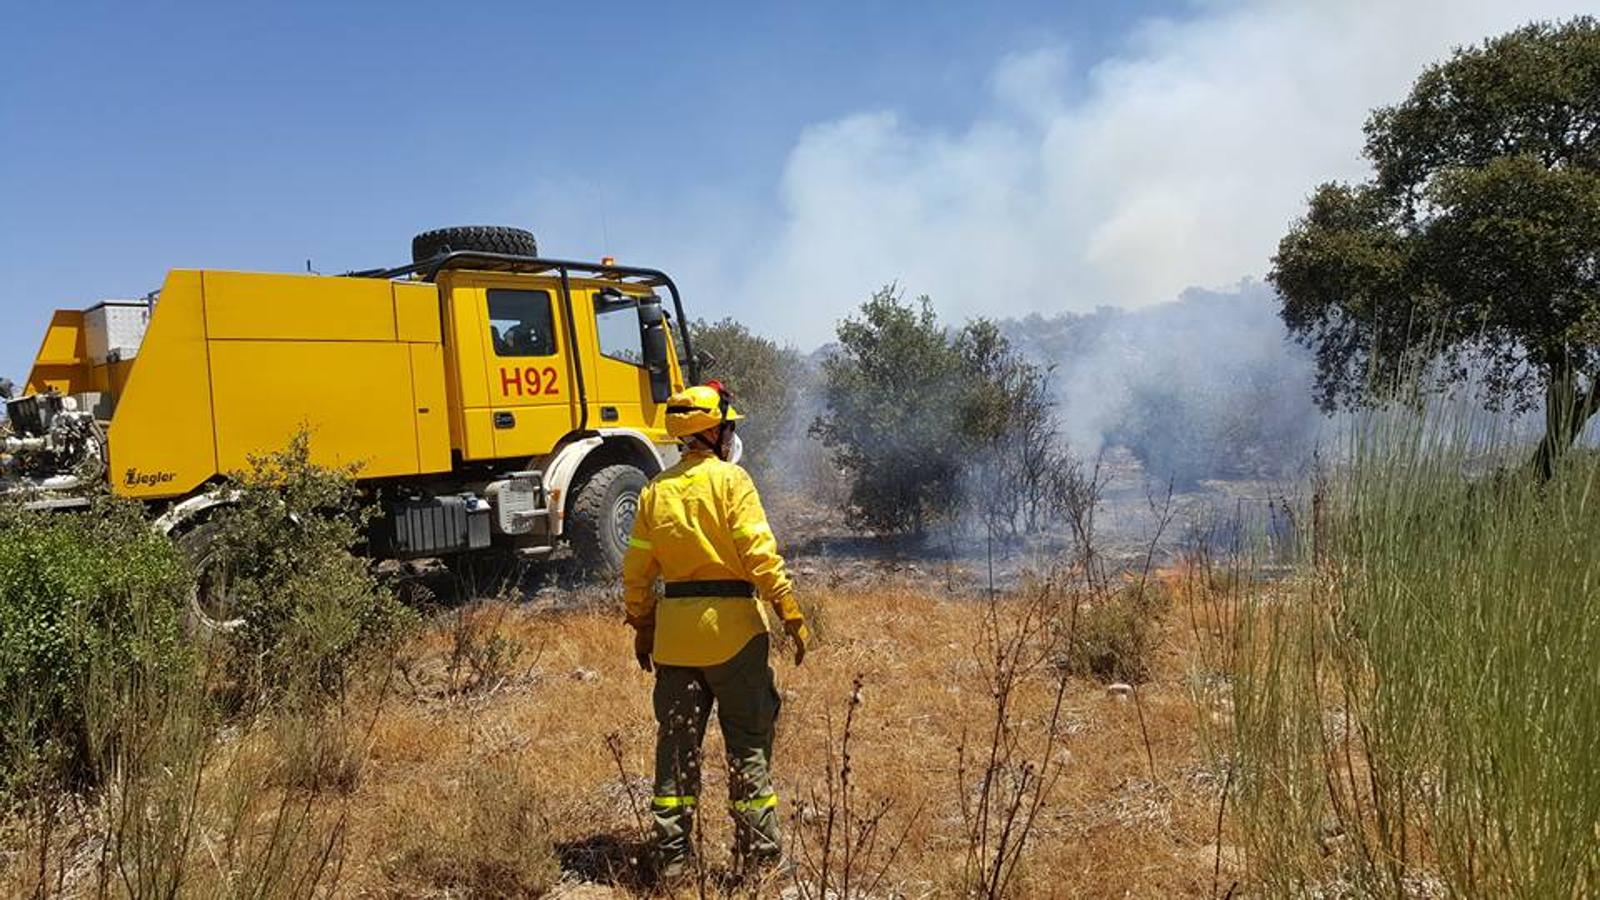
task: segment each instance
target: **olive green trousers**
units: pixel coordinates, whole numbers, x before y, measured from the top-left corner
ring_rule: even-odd
[[[660,862],[668,866],[687,860],[692,853],[693,821],[701,785],[701,748],[711,709],[715,702],[727,752],[730,808],[735,823],[736,853],[743,861],[772,860],[781,854],[776,795],[771,785],[770,768],[775,724],[781,703],[768,660],[769,636],[757,634],[729,661],[709,667],[657,666],[653,702],[658,728],[655,783],[652,810]]]

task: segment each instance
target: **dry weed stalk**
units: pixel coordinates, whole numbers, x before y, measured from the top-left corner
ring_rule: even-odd
[[[1172,522],[1175,515],[1173,503],[1174,497],[1173,483],[1169,481],[1163,496],[1148,492],[1147,498],[1151,511],[1156,517],[1156,525],[1147,544],[1136,590],[1135,605],[1142,615],[1153,615],[1153,604],[1149,602],[1149,580],[1154,568],[1154,561],[1162,538]],[[1137,713],[1141,736],[1146,754],[1152,785],[1159,782],[1152,745],[1137,684],[1133,684],[1131,691]]]
[[[1105,592],[1110,581],[1103,559],[1099,556],[1095,542],[1096,517],[1102,492],[1109,476],[1104,470],[1104,451],[1102,450],[1087,478],[1083,476],[1081,466],[1062,472],[1057,478],[1055,503],[1071,532],[1078,565],[1091,592]]]
[[[974,751],[964,729],[957,753],[957,790],[966,841],[963,882],[967,894],[989,898],[1006,897],[1023,860],[1038,815],[1063,769],[1055,751],[1063,734],[1061,714],[1068,681],[1066,674],[1047,664],[1056,656],[1055,635],[1063,601],[1053,579],[1048,579],[1026,597],[1020,606],[1001,604],[992,591],[984,617],[979,661],[994,706],[985,748]],[[1031,747],[1020,734],[1014,718],[1019,689],[1040,671],[1049,671],[1054,680],[1050,714],[1038,747]],[[1071,594],[1068,637],[1076,617],[1077,593]]]
[[[634,789],[634,784],[627,771],[624,758],[622,736],[620,731],[612,731],[605,736],[605,743],[618,772],[619,779],[629,803],[629,807],[635,821],[638,839],[642,842],[648,841],[650,836],[650,828],[640,812],[641,802]]]
[[[862,704],[864,676],[858,673],[853,679],[842,731],[836,748],[832,715],[827,716],[827,777],[821,797],[813,789],[807,807],[822,822],[820,840],[815,848],[807,842],[801,813],[794,815],[794,841],[800,855],[794,873],[795,889],[801,900],[830,900],[872,896],[887,875],[904,846],[910,832],[910,824],[920,817],[922,805],[913,811],[903,832],[884,843],[886,819],[894,804],[889,798],[866,802],[864,811],[853,776],[851,746],[856,726],[856,714]]]
[[[543,658],[546,648],[543,641],[532,647],[516,635],[506,622],[514,608],[513,602],[502,600],[472,601],[439,615],[428,629],[441,635],[446,643],[436,653],[427,641],[417,644],[415,649],[395,654],[395,669],[413,699],[461,699],[493,694],[520,678],[525,679],[533,673]]]
[[[505,600],[486,603],[470,603],[461,607],[451,615],[451,644],[445,663],[446,680],[449,692],[453,695],[492,693],[505,685],[528,648],[517,638],[509,636],[504,626],[513,604]],[[527,670],[536,666],[543,651],[542,645],[536,652]]]
[[[994,898],[1010,895],[1039,814],[1064,769],[1056,749],[1063,736],[1062,712],[1073,655],[1077,650],[1080,604],[1086,591],[1102,611],[1120,599],[1133,615],[1145,619],[1155,614],[1154,606],[1147,598],[1159,544],[1173,517],[1173,494],[1170,484],[1163,496],[1152,493],[1147,497],[1156,521],[1135,580],[1126,585],[1115,585],[1095,544],[1095,517],[1103,484],[1102,459],[1086,477],[1078,469],[1060,486],[1060,504],[1073,535],[1076,558],[1069,570],[1080,577],[1085,590],[1062,589],[1066,576],[1058,571],[1045,578],[1017,602],[1002,604],[995,593],[993,577],[993,531],[989,534],[990,581],[978,661],[993,703],[986,745],[974,750],[964,730],[958,750],[957,787],[967,846],[963,869],[963,887],[969,895]],[[1028,742],[1014,719],[1024,685],[1044,671],[1053,679],[1049,716],[1036,744]],[[1156,765],[1141,700],[1133,693],[1152,782],[1156,780]],[[1147,647],[1142,639],[1133,643],[1140,666]]]
[[[635,823],[637,846],[650,850],[653,840],[653,828],[639,811],[643,804],[634,787],[635,780],[628,771],[625,761],[622,732],[613,730],[606,735],[605,742],[614,764]],[[704,844],[703,815],[695,815],[691,838],[691,846],[693,850],[695,892],[697,897],[704,898],[709,897],[711,885],[711,873],[705,862],[701,851]],[[673,884],[665,883],[659,885],[670,896],[677,896]],[[618,872],[608,873],[612,881],[618,881]]]

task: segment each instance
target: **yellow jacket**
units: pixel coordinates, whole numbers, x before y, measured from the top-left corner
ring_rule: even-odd
[[[627,621],[637,629],[654,629],[654,659],[659,664],[698,667],[717,665],[733,657],[754,636],[768,630],[768,615],[762,603],[754,598],[656,598],[653,588],[658,576],[668,583],[685,581],[738,580],[751,582],[785,622],[804,620],[753,482],[743,469],[703,451],[690,451],[675,466],[657,476],[643,489],[623,568]]]

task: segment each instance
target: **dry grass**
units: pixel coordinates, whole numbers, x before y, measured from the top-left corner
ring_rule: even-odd
[[[263,788],[305,800],[305,820],[338,823],[329,871],[338,896],[647,896],[640,861],[654,734],[649,704],[650,680],[632,660],[630,636],[609,602],[584,610],[552,611],[528,605],[484,603],[439,615],[428,632],[403,651],[393,687],[359,710],[328,748],[302,737],[266,735],[275,770]],[[969,761],[989,743],[995,713],[979,645],[988,606],[979,598],[949,596],[940,586],[893,583],[810,595],[826,620],[825,638],[799,670],[778,650],[773,657],[784,699],[774,765],[790,850],[820,846],[831,771],[837,779],[839,739],[856,679],[862,683],[849,747],[853,803],[864,816],[882,809],[871,865],[884,870],[874,896],[939,897],[961,895],[968,847],[958,754],[965,740]],[[1200,656],[1181,578],[1169,577],[1167,589],[1176,599],[1153,628],[1149,676],[1132,699],[1112,697],[1098,680],[1072,678],[1063,697],[1052,764],[1058,766],[1008,895],[1025,897],[1211,895],[1216,861],[1217,802],[1223,784],[1202,748],[1192,687]],[[727,790],[716,727],[708,734],[702,853],[711,867],[704,885],[713,896],[726,889],[731,830],[719,802]],[[1045,665],[1021,680],[1010,699],[1014,735],[1025,756],[1038,754],[1056,698],[1056,675]],[[738,896],[778,896],[787,884],[737,887]],[[1000,600],[1002,618],[1022,601]]]
[[[480,614],[497,616],[502,639],[539,649],[538,664],[478,693],[418,692],[380,715],[360,783],[352,797],[344,888],[353,892],[422,894],[444,889],[438,869],[472,869],[471,849],[436,849],[451,842],[482,844],[486,855],[504,855],[516,836],[483,832],[501,827],[521,831],[538,816],[568,881],[611,883],[623,894],[634,891],[640,822],[630,804],[646,802],[654,729],[649,710],[649,677],[633,666],[628,633],[612,611],[543,612],[485,607]],[[830,726],[836,739],[855,677],[864,684],[851,751],[855,788],[863,804],[893,801],[882,828],[887,838],[907,833],[906,843],[878,892],[943,897],[959,890],[965,847],[957,787],[957,749],[964,735],[986,735],[993,713],[974,648],[984,610],[981,603],[907,585],[814,597],[829,618],[828,639],[800,669],[775,658],[784,699],[775,768],[791,845],[797,828],[817,827],[801,800],[826,793]],[[1155,668],[1139,695],[1156,767],[1153,780],[1134,704],[1112,698],[1097,681],[1072,681],[1064,705],[1064,770],[1047,798],[1016,893],[1022,896],[1206,894],[1211,890],[1216,799],[1220,785],[1204,776],[1189,690],[1187,622],[1163,624]],[[719,764],[706,766],[704,845],[712,866],[724,866],[732,834],[714,799],[725,795],[726,781]],[[1023,686],[1016,706],[1018,731],[1042,733],[1053,697],[1053,682],[1044,674]],[[430,638],[428,651],[447,658],[454,645],[446,629]],[[485,820],[469,806],[486,798],[508,809]],[[622,764],[632,783],[623,783],[606,738],[619,735]],[[473,786],[483,771],[496,772],[497,790],[486,794]],[[713,727],[706,746],[708,760],[721,760],[721,740]],[[421,845],[433,846],[440,860],[417,860]]]

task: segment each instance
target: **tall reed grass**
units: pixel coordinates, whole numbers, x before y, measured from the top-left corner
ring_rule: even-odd
[[[1329,471],[1298,517],[1299,576],[1265,585],[1238,578],[1217,579],[1228,624],[1217,659],[1230,679],[1233,714],[1221,745],[1232,758],[1233,810],[1252,876],[1272,893],[1573,897],[1600,894],[1600,456],[1578,450],[1548,483],[1530,476],[1525,451],[1484,416],[1447,411],[1374,415],[1354,430],[1347,464]]]

